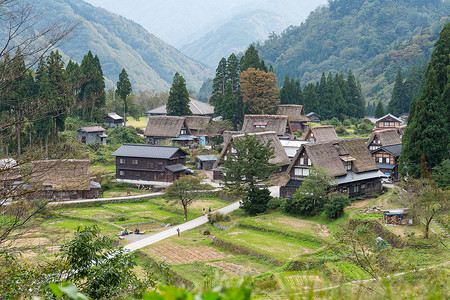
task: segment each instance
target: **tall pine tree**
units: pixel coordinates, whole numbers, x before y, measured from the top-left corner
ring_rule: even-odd
[[[192,115],[189,106],[189,94],[186,85],[185,79],[177,72],[174,76],[173,82],[169,92],[169,95],[167,105],[167,115],[172,116],[181,116]]]
[[[376,107],[375,112],[375,118],[378,118],[376,119],[383,117],[385,114],[384,108],[382,103],[383,102],[379,101]]]
[[[407,102],[404,84],[403,82],[402,73],[400,67],[399,67],[397,71],[391,99],[388,105],[387,111],[392,114],[397,116],[403,112],[405,112],[403,110],[406,105],[404,104]]]
[[[126,115],[128,111],[127,98],[131,93],[132,89],[130,81],[129,81],[127,73],[125,69],[122,69],[121,73],[119,75],[119,80],[117,83],[117,88],[116,92],[119,96],[123,102],[124,106],[124,126],[126,126]]]

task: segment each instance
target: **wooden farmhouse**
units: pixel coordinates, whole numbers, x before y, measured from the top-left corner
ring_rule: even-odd
[[[205,130],[208,125],[211,121],[212,118],[208,116],[185,116],[185,123],[191,135],[196,136],[199,138],[199,144],[203,146],[209,143],[208,139],[208,135],[207,135]]]
[[[303,132],[307,131],[308,127],[309,118],[306,116],[303,107],[303,105],[299,105],[288,104],[284,105],[279,105],[278,108],[277,114],[280,115],[285,115],[289,117],[289,120],[292,132],[300,131]]]
[[[151,145],[155,145],[163,143],[163,141],[171,141],[181,135],[189,135],[188,129],[186,125],[186,117],[170,116],[150,116],[148,120],[147,126],[145,130],[144,135],[146,138],[146,143]]]
[[[290,161],[284,149],[279,140],[277,133],[273,131],[267,131],[265,132],[250,133],[247,135],[251,135],[257,137],[263,144],[267,144],[270,139],[271,143],[271,146],[274,147],[274,153],[275,157],[269,160],[269,162],[275,164],[280,167],[280,172],[284,172],[289,165]],[[227,160],[232,155],[237,155],[233,147],[233,141],[237,139],[241,139],[245,137],[245,134],[240,134],[234,135],[229,138],[224,146],[224,147],[213,167],[213,176],[215,180],[220,180],[222,177],[222,172],[224,171],[221,165],[222,161]]]
[[[78,129],[77,132],[77,137],[79,141],[83,143],[88,144],[98,143],[104,145],[106,144],[106,141],[107,135],[104,133],[105,129],[99,126],[91,126],[87,127],[83,127]]]
[[[146,145],[124,144],[111,155],[116,156],[116,180],[126,182],[133,184],[146,185],[168,185],[182,176],[186,174],[186,156],[188,153],[178,147]]]
[[[311,142],[320,142],[334,140],[338,139],[338,137],[336,131],[335,131],[333,126],[329,125],[325,126],[310,127],[306,133],[303,139],[303,140]]]
[[[397,144],[401,144],[402,142],[400,132],[398,129],[390,129],[388,130],[384,130],[373,132],[371,136],[366,144],[368,148],[370,151],[374,151],[384,146],[394,145]]]
[[[383,146],[371,152],[371,153],[380,171],[384,173],[390,180],[394,181],[398,181],[400,177],[398,171],[398,160],[401,153],[402,144],[395,144],[391,145]]]
[[[99,197],[101,187],[99,183],[90,180],[90,160],[84,160],[68,159],[66,160],[41,160],[31,162],[31,168],[30,172],[31,176],[30,180],[34,189],[36,190],[36,197],[42,197],[46,199],[90,199]]]
[[[342,139],[332,141],[318,142],[303,144],[291,162],[286,172],[290,178],[289,182],[280,188],[280,196],[284,198],[292,197],[296,189],[301,185],[303,180],[309,175],[311,167],[316,167],[324,169],[329,175],[336,178],[336,182],[339,191],[352,197],[355,197],[366,193],[377,192],[382,190],[381,178],[386,176],[380,172],[365,144],[363,140],[358,138]]]
[[[214,113],[214,107],[208,104],[192,98],[190,98],[189,106],[190,110],[191,111],[193,116],[207,116],[212,117]],[[149,116],[165,116],[167,115],[167,111],[166,104],[162,106],[158,107],[148,111],[145,114]]]
[[[403,120],[394,116],[390,114],[388,114],[375,121],[375,126],[373,130],[373,131],[377,131],[385,129],[399,128],[402,124]]]
[[[123,127],[123,118],[119,115],[115,113],[108,113],[103,119],[106,126],[111,127]]]
[[[317,113],[313,112],[311,112],[306,115],[309,119],[311,121],[318,123],[321,121],[320,118],[320,117]]]
[[[245,115],[243,124],[241,132],[246,133],[251,133],[271,131],[275,132],[279,138],[289,139],[289,138],[293,139],[292,131],[289,120],[289,117],[284,115]]]

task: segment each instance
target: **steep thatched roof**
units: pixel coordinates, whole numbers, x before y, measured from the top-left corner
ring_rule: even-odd
[[[285,135],[286,128],[289,128],[289,133],[291,133],[290,125],[288,116],[282,115],[245,115],[243,124],[242,131],[246,133],[250,133],[268,131],[275,131],[279,137]],[[254,126],[256,125],[265,126],[264,128]]]
[[[382,130],[373,132],[371,138],[368,140],[367,145],[368,146],[372,143],[376,136],[380,141],[380,145],[385,146],[397,144],[401,144],[401,139],[399,134],[399,130],[397,128],[393,128],[393,129]]]
[[[182,128],[185,126],[185,117],[171,116],[149,116],[147,126],[144,135],[150,137],[160,137],[175,138],[179,136]]]
[[[31,173],[31,181],[35,184],[41,185],[43,187],[49,187],[55,191],[90,190],[90,170],[89,168],[90,160],[82,160],[68,159],[66,160],[45,160],[33,161],[31,164],[32,168]]]
[[[289,165],[290,161],[278,137],[276,132],[272,131],[265,131],[267,132],[249,133],[247,134],[257,137],[263,144],[267,144],[270,139],[271,143],[271,146],[274,147],[274,153],[275,157],[269,160],[269,162],[276,165],[281,166]],[[234,135],[229,138],[222,151],[215,163],[213,168],[217,168],[223,158],[228,150],[235,139],[241,139],[245,137],[245,134],[237,134],[239,135]]]
[[[355,173],[367,172],[368,171],[379,170],[370,152],[365,144],[363,139],[357,138],[353,138],[351,139],[343,139],[341,140],[344,146],[352,157],[356,159],[353,163],[354,165],[354,169]]]
[[[308,117],[306,116],[304,112],[303,105],[286,104],[284,105],[279,105],[278,108],[277,114],[279,115],[283,115],[288,116],[290,121],[305,122],[306,122],[310,121]]]
[[[313,166],[325,169],[329,175],[334,177],[346,175],[347,171],[344,166],[343,161],[352,161],[354,166],[354,172],[359,173],[378,169],[370,153],[365,144],[363,139],[357,138],[353,138],[349,139],[341,139],[330,141],[309,143],[301,146],[296,155],[292,160],[287,172],[290,172],[301,153],[305,151]]]
[[[186,125],[189,130],[203,130],[208,125],[211,120],[211,117],[205,116],[185,116],[186,121]]]
[[[331,125],[326,125],[328,126],[324,126],[310,127],[307,132],[304,139],[307,140],[313,138],[315,142],[329,141],[338,139],[337,133],[335,131],[333,126]]]

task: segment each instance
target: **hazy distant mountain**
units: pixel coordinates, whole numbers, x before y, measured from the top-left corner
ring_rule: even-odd
[[[60,48],[62,52],[73,60],[80,62],[85,54],[90,50],[99,57],[107,82],[110,86],[117,81],[122,68],[126,69],[134,89],[154,89],[158,91],[169,89],[175,72],[179,71],[186,80],[188,87],[198,90],[205,79],[212,76],[213,71],[199,63],[188,58],[177,50],[147,31],[140,25],[102,9],[93,6],[81,0],[45,0],[33,1],[29,0],[37,10],[42,12],[43,22],[58,22],[70,24],[81,21],[71,38],[64,43]]]
[[[289,25],[298,25],[305,20],[309,13],[318,6],[327,3],[327,0],[284,0],[280,1],[266,0],[198,0],[194,1],[176,0],[163,1],[155,0],[134,0],[122,1],[100,0],[85,0],[132,20],[142,25],[150,32],[172,44],[189,56],[209,64],[215,68],[218,62],[217,58],[228,57],[231,52],[238,52],[245,49],[251,42],[266,39],[270,32],[279,33]]]
[[[322,72],[347,72],[351,69],[360,81],[367,101],[377,101],[382,100],[386,105],[390,98],[397,68],[401,67],[405,74],[415,65],[421,65],[425,59],[429,59],[435,43],[444,24],[450,21],[450,0],[378,0],[374,1],[358,0],[331,0],[329,6],[316,10],[302,25],[290,27],[281,35],[272,37],[264,42],[256,45],[261,57],[267,65],[272,64],[281,85],[286,75],[292,78],[299,79],[302,85],[320,80]]]

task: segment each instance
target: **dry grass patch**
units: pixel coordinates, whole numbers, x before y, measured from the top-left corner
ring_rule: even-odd
[[[176,243],[172,242],[165,242],[162,244],[157,244],[146,247],[143,251],[148,254],[153,258],[160,261],[165,261],[171,264],[183,264],[192,263],[198,261],[206,261],[227,258],[232,257],[232,255],[225,253],[208,246],[188,246],[180,245]]]
[[[218,261],[214,262],[210,262],[206,264],[220,269],[224,272],[224,273],[235,276],[249,276],[253,274],[252,270],[241,265],[229,262],[223,261]]]

